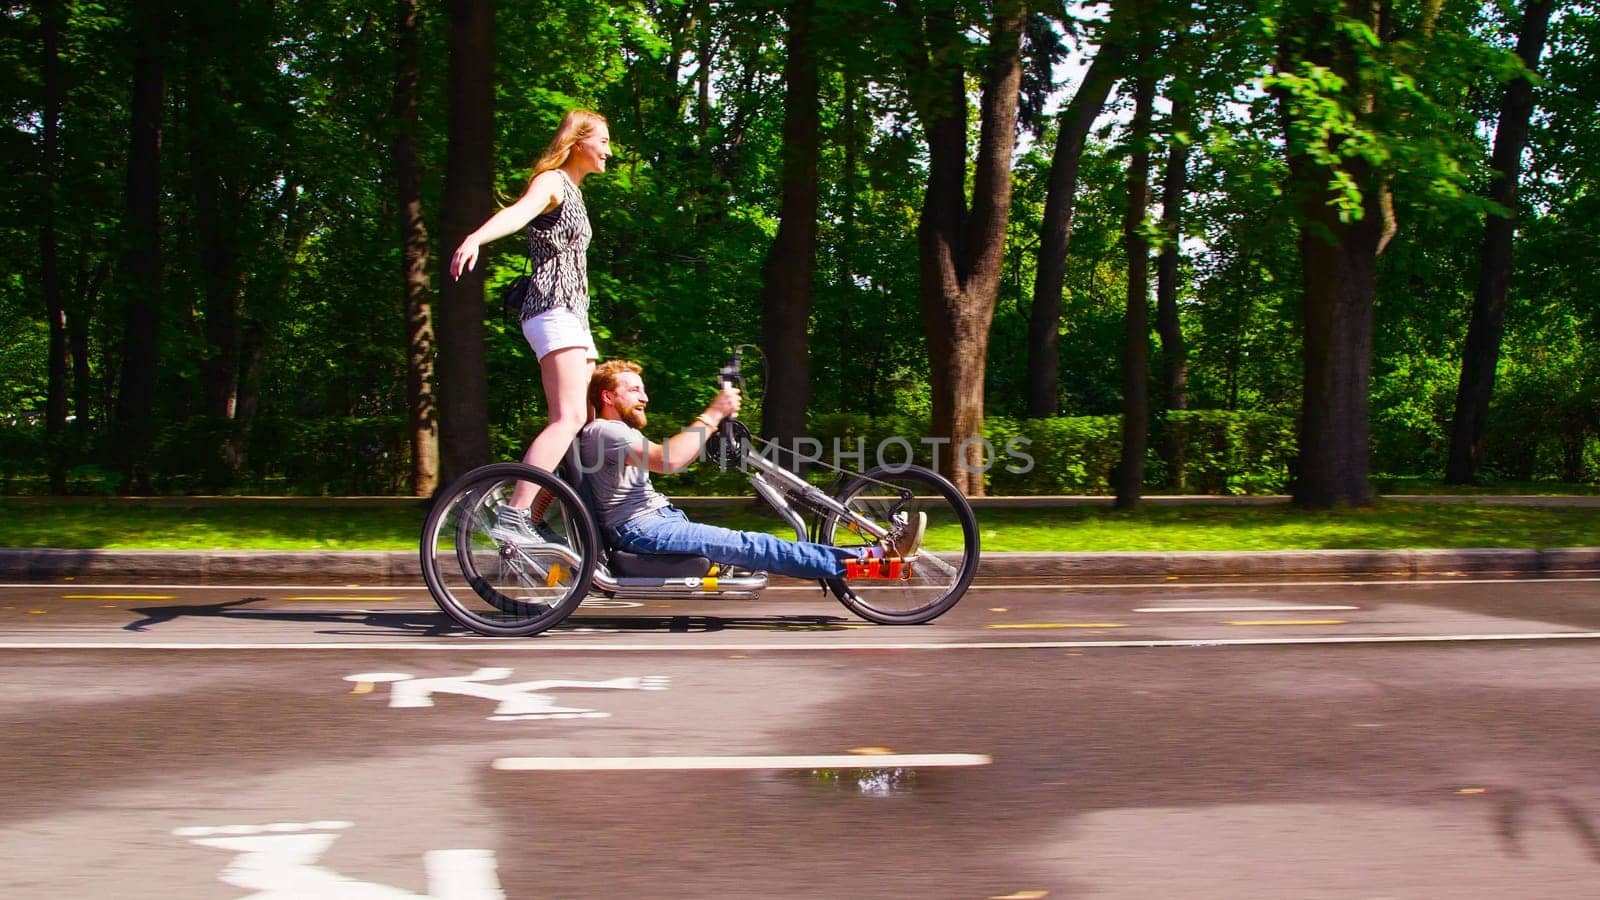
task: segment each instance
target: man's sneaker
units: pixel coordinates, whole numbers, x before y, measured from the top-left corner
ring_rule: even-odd
[[[908,520],[903,513],[896,516],[896,520],[901,523],[902,527],[899,535],[894,541],[893,547],[896,555],[904,559],[914,559],[919,551],[923,540],[927,525],[927,516],[925,512],[918,511]]]

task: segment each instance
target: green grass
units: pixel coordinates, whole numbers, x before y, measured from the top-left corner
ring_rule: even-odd
[[[1127,513],[1100,506],[1041,508],[985,508],[977,511],[985,549],[1000,551],[1155,551],[1510,547],[1531,548],[1600,546],[1600,507],[1537,507],[1387,501],[1372,509],[1305,512],[1284,504],[1235,506],[1225,505],[1144,506]],[[57,501],[27,498],[0,498],[0,546],[123,549],[408,550],[416,547],[425,508],[420,502],[404,500],[344,503],[309,500],[139,501],[88,498]],[[780,519],[742,507],[691,511],[696,520],[793,536]],[[957,538],[954,527],[930,527],[927,546],[946,550]]]
[[[1125,514],[1103,508],[985,510],[979,520],[986,546],[996,550],[1149,551],[1261,551],[1303,549],[1402,549],[1500,547],[1538,548],[1600,545],[1600,508],[1482,506],[1470,504],[1384,502],[1375,508],[1309,512],[1282,505],[1258,506],[1147,506]]]
[[[406,501],[346,506],[288,500],[232,500],[183,505],[181,500],[150,502],[84,498],[61,502],[5,497],[0,500],[0,546],[123,549],[388,550],[413,548],[417,545],[425,512],[421,502]]]

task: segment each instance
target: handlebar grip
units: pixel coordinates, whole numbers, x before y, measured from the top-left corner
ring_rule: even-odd
[[[742,381],[741,370],[741,349],[737,347],[732,352],[732,356],[720,371],[718,386],[719,390],[735,386]]]

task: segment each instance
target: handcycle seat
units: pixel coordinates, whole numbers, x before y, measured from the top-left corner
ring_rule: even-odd
[[[638,554],[612,548],[609,554],[610,570],[619,577],[656,578],[666,578],[705,577],[711,569],[712,563],[707,557],[689,554]]]
[[[599,528],[601,540],[607,551],[607,568],[617,577],[640,578],[704,578],[711,570],[713,563],[707,557],[691,554],[641,554],[625,551],[613,546],[604,533],[607,529]],[[579,441],[573,440],[559,474],[573,487],[598,523],[598,516],[579,455]]]

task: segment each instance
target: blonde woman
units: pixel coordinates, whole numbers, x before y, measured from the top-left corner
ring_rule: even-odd
[[[528,227],[531,284],[520,314],[521,328],[537,356],[549,412],[549,422],[529,447],[522,462],[552,472],[588,418],[586,391],[597,357],[588,319],[589,298],[585,256],[592,232],[579,186],[587,175],[605,171],[606,161],[611,154],[607,123],[600,114],[586,110],[572,110],[564,117],[551,143],[537,162],[525,193],[514,203],[500,210],[464,239],[451,258],[450,273],[453,279],[474,268],[482,245]],[[520,482],[509,503],[500,509],[495,530],[498,537],[537,542],[530,510],[537,490],[531,483]]]

